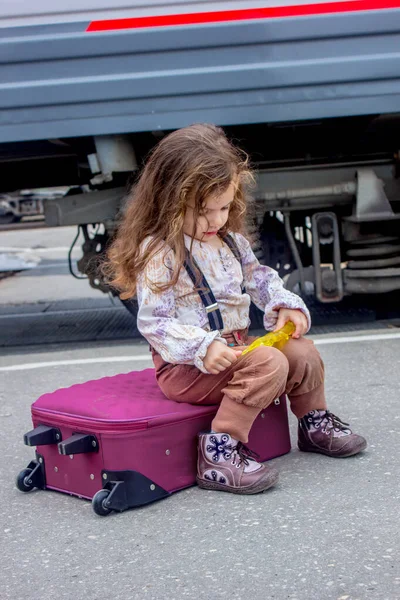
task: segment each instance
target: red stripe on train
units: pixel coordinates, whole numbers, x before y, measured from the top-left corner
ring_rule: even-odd
[[[350,1],[288,6],[282,6],[236,10],[182,14],[166,15],[95,21],[91,22],[86,32],[157,27],[163,27],[240,21],[245,20],[270,19],[319,15],[333,13],[343,13],[400,8],[400,0],[348,0]]]

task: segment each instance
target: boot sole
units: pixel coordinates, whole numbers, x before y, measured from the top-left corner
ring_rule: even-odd
[[[300,444],[298,444],[299,450],[305,452],[309,452],[321,454],[335,458],[344,458],[356,455],[366,449],[367,445],[367,442],[365,442],[359,447],[355,449],[350,452],[343,454],[335,454],[327,450],[309,447],[304,447]]]
[[[227,492],[244,495],[250,495],[260,493],[265,491],[276,484],[279,478],[278,474],[277,476],[267,481],[266,480],[262,481],[255,485],[251,487],[245,488],[239,488],[228,486],[224,486],[215,482],[202,479],[198,477],[196,479],[198,486],[203,489]]]

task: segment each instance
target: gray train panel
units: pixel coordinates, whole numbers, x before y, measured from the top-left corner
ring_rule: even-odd
[[[1,0],[0,7],[0,27],[8,27],[46,24],[80,22],[87,20],[112,19],[171,14],[194,13],[212,11],[234,10],[250,8],[262,8],[270,6],[299,5],[309,4],[309,0],[254,0],[250,3],[246,0],[201,0],[174,0],[174,2],[163,2],[159,0],[118,0],[114,3],[110,0],[51,0],[38,0],[29,3],[25,0]],[[317,0],[318,4],[330,2],[332,0]],[[347,0],[337,0],[341,2]]]
[[[223,125],[298,120],[377,113],[400,112],[400,10],[379,11],[178,27],[124,30],[95,33],[85,33],[87,22],[0,29],[0,142],[105,134],[176,128],[198,121],[211,121]]]
[[[7,27],[27,25],[41,25],[45,23],[83,21],[89,19],[125,18],[161,14],[171,14],[185,12],[197,12],[201,11],[230,9],[246,2],[216,2],[212,0],[205,0],[201,2],[190,0],[176,0],[172,2],[162,2],[155,0],[140,1],[136,0],[119,0],[115,3],[108,0],[56,0],[39,0],[31,3],[15,0],[2,0],[0,7],[0,26]]]

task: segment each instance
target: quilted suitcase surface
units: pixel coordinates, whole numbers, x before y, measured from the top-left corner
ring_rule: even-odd
[[[54,490],[93,500],[93,508],[97,514],[107,514],[112,510],[123,510],[158,500],[195,483],[197,451],[197,433],[210,429],[210,423],[217,410],[216,405],[200,406],[170,401],[160,391],[156,382],[154,368],[77,384],[43,395],[31,406],[34,429],[24,436],[25,444],[37,447],[36,457],[18,477],[16,486],[23,491],[29,491],[35,487]],[[290,446],[286,402],[284,396],[259,414],[252,428],[248,445],[264,461],[289,452]]]

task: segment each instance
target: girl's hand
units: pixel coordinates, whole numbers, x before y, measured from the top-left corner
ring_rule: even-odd
[[[278,319],[274,331],[277,331],[283,327],[288,321],[292,321],[296,328],[292,336],[294,338],[298,338],[305,334],[308,328],[308,321],[306,317],[302,311],[298,309],[287,309],[283,308],[279,310]]]
[[[217,374],[224,371],[234,363],[242,353],[242,350],[238,350],[227,346],[221,342],[217,341],[213,341],[209,346],[205,357],[203,360],[203,364],[209,374]]]

